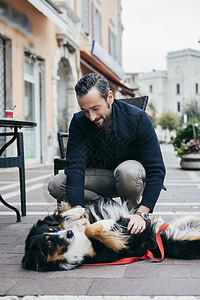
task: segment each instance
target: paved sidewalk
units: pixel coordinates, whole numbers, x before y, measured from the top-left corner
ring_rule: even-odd
[[[153,300],[195,300],[200,299],[199,296],[154,296],[156,297],[148,296],[58,296],[52,295],[54,296],[26,296],[22,297],[12,296],[8,296],[0,297],[0,300],[49,300]]]
[[[0,203],[0,295],[0,299],[16,300],[20,299],[27,300],[54,300],[74,300],[101,299],[108,300],[113,299],[117,300],[142,299],[147,300],[152,299],[156,300],[175,299],[187,300],[200,299],[200,260],[190,261],[167,259],[160,263],[155,263],[150,260],[137,262],[128,265],[114,266],[83,266],[75,270],[54,272],[35,272],[23,270],[20,266],[24,251],[24,242],[27,234],[34,222],[48,214],[53,212],[56,207],[56,203],[46,190],[47,184],[53,173],[53,165],[41,165],[26,168],[27,196],[27,216],[22,218],[22,223],[16,223],[16,217],[14,213]],[[200,171],[188,171],[180,169],[179,160],[175,155],[172,146],[163,144],[162,148],[167,169],[166,183],[167,192],[163,191],[157,204],[154,213],[161,215],[165,221],[169,222],[172,218],[190,214],[200,214]],[[4,170],[0,169],[0,192],[8,202],[19,207],[18,169],[10,169]]]

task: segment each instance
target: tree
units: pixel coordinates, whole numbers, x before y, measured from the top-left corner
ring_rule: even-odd
[[[153,116],[151,119],[154,127],[156,127],[156,116],[155,118],[156,114],[156,110],[155,105],[151,102],[152,103],[148,103],[147,109],[151,111],[149,112],[152,112]]]
[[[197,101],[194,100],[192,101],[186,105],[185,109],[183,111],[183,115],[186,114],[187,116],[187,121],[189,122],[194,120],[195,119],[200,120],[200,113],[198,108],[198,104]]]
[[[162,114],[160,118],[158,118],[157,123],[159,125],[163,128],[161,129],[169,129],[167,130],[171,131],[177,128],[178,122],[178,117],[175,113],[168,111],[163,113]]]

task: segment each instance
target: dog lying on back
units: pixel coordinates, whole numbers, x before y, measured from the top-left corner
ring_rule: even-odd
[[[122,216],[133,213],[128,208],[126,203],[119,203],[111,199],[102,199],[89,205],[85,208],[72,208],[68,205],[64,205],[55,213],[40,220],[31,229],[27,237],[25,245],[25,254],[22,260],[22,265],[25,269],[41,271],[54,270],[70,270],[79,266],[84,263],[88,264],[113,262],[126,257],[141,257],[146,253],[147,249],[151,251],[155,257],[161,256],[156,241],[156,234],[160,226],[163,222],[161,218],[156,217],[152,217],[148,220],[144,231],[136,235],[130,235],[127,230],[127,225],[129,221]],[[189,217],[187,218],[179,219],[172,224],[161,233],[161,236],[165,252],[165,257],[181,259],[200,259],[200,217]],[[81,233],[78,229],[75,221],[83,216],[87,217],[90,223]]]

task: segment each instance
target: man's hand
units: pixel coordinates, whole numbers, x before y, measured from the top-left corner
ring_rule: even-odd
[[[140,215],[135,214],[131,215],[127,215],[123,217],[130,220],[128,224],[127,229],[130,233],[131,234],[136,234],[140,233],[145,230],[146,226],[146,222]]]
[[[146,221],[138,214],[135,214],[131,215],[127,215],[123,217],[126,218],[130,220],[130,223],[129,221],[127,229],[130,233],[131,234],[136,234],[140,233],[146,229]],[[137,212],[142,212],[148,214],[150,211],[151,210],[147,207],[143,205],[140,205],[137,210]]]
[[[79,231],[82,232],[86,229],[84,228],[90,225],[90,222],[84,217],[81,218],[75,221],[76,224]]]

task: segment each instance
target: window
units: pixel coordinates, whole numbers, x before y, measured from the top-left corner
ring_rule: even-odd
[[[179,74],[181,70],[179,66],[177,66],[175,70],[177,74]]]
[[[94,2],[93,3],[93,40],[97,41],[101,46],[102,44],[102,16],[99,10]]]
[[[195,91],[197,95],[199,93],[198,88],[198,83],[196,83],[195,86]]]
[[[26,52],[24,54],[24,117],[25,121],[32,121],[37,123],[37,128],[26,128],[24,132],[25,140],[25,152],[26,158],[29,162],[36,163],[40,163],[41,159],[40,147],[41,145],[40,130],[40,123],[41,91],[41,76],[40,62],[37,58]]]
[[[84,33],[88,36],[90,33],[90,27],[89,20],[90,22],[89,13],[89,0],[82,0],[82,28]]]
[[[116,60],[117,60],[117,38],[114,32],[114,24],[113,26],[112,22],[110,22],[109,33],[109,52],[112,57]]]
[[[177,112],[180,112],[181,110],[181,106],[180,102],[177,102]]]
[[[152,93],[153,91],[153,86],[151,84],[149,87],[149,92]]]
[[[176,93],[179,94],[180,94],[180,84],[176,84]]]

